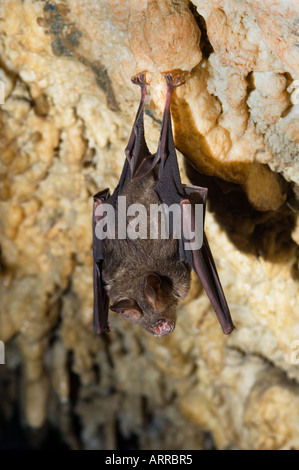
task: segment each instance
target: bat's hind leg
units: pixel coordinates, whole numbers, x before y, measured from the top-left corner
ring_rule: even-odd
[[[135,124],[139,119],[143,112],[147,96],[147,87],[146,76],[146,72],[141,72],[132,77],[131,78],[132,83],[141,87],[141,98],[140,103],[135,120]]]
[[[158,148],[155,158],[155,163],[160,162],[159,173],[159,178],[161,178],[164,169],[165,163],[170,154],[175,152],[172,133],[171,120],[170,107],[172,94],[174,89],[186,83],[178,75],[175,79],[174,74],[166,72],[168,73],[163,73],[166,81],[167,87],[166,97],[165,101],[162,124]]]
[[[147,85],[145,77],[145,72],[141,72],[131,78],[132,83],[140,86],[141,88],[141,98],[139,106],[133,127],[133,131],[134,131],[135,126],[139,124],[138,123],[142,117],[145,104],[147,96]],[[132,133],[129,142],[127,148],[130,147],[130,150],[133,146],[133,140],[136,141],[133,138],[132,134],[134,134],[134,132],[133,132]]]
[[[149,151],[145,140],[144,133],[144,127],[143,114],[146,100],[147,96],[147,85],[145,77],[145,72],[141,72],[131,78],[131,81],[141,87],[141,97],[139,107],[136,116],[131,134],[125,152],[128,162],[130,166],[131,178],[135,177],[137,173],[142,174],[141,168],[145,165],[146,161],[151,155]]]
[[[132,83],[137,85],[141,86],[142,90],[144,89],[146,92],[146,84],[147,86],[146,77],[146,72],[144,71],[142,72],[141,72],[132,77],[131,78]]]

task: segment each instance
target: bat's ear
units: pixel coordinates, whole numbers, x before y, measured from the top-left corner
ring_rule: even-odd
[[[114,305],[109,307],[111,310],[122,315],[123,316],[127,319],[133,321],[138,321],[142,316],[142,312],[136,301],[134,299],[126,298],[128,299],[123,299],[118,302]]]
[[[156,308],[157,306],[157,299],[158,295],[161,285],[161,281],[160,277],[155,274],[151,274],[147,276],[146,281],[145,289],[145,293],[149,302]]]

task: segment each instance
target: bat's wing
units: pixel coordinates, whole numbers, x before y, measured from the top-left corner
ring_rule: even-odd
[[[157,153],[160,164],[159,171],[159,179],[155,187],[155,190],[161,201],[169,206],[173,204],[180,204],[182,217],[182,227],[185,225],[192,227],[196,226],[195,219],[194,205],[197,203],[203,204],[204,212],[207,198],[207,189],[194,186],[184,186],[181,182],[177,159],[172,132],[170,110],[170,100],[173,89],[177,86],[177,82],[173,82],[173,78],[171,74],[166,74],[167,88],[167,92],[161,132],[159,144]],[[185,249],[185,242],[183,230],[182,231],[179,243],[180,253],[180,260],[189,264],[194,270],[200,279],[214,309],[224,333],[228,335],[234,328],[234,327],[220,281],[218,275],[214,260],[206,237],[203,231],[203,239],[201,248]],[[185,205],[189,205],[191,210],[185,211]]]
[[[140,178],[146,175],[155,167],[156,163],[153,156],[149,151],[145,140],[144,129],[144,109],[147,96],[147,85],[145,79],[145,73],[141,73],[131,78],[133,83],[141,86],[141,98],[138,110],[135,119],[130,137],[125,151],[126,159],[119,182],[108,202],[115,207],[117,206],[117,199],[128,179],[132,179],[136,177]]]
[[[144,123],[143,114],[145,103],[147,96],[147,90],[145,78],[145,73],[141,73],[131,78],[133,83],[141,86],[141,99],[131,134],[125,152],[131,171],[131,178],[138,177],[142,177],[149,173],[154,167],[156,163],[152,154],[150,153],[145,140],[144,131]]]
[[[110,197],[109,188],[94,195],[93,216],[93,273],[94,295],[94,328],[97,334],[107,331],[111,331],[108,323],[109,298],[103,284],[102,271],[102,267],[105,256],[103,240],[99,239],[96,234],[96,225],[99,220],[97,213],[98,206],[104,203],[109,204],[116,208],[118,203],[118,198],[127,180],[135,176],[142,176],[150,171],[153,167],[153,158],[148,149],[145,140],[144,133],[143,112],[147,95],[146,84],[143,73],[132,78],[132,82],[141,86],[141,99],[129,141],[125,151],[127,157],[120,178],[119,183]]]
[[[109,197],[109,189],[107,189],[98,193],[94,196],[93,215],[93,272],[94,298],[94,310],[93,323],[94,329],[98,335],[99,334],[106,331],[110,331],[108,320],[109,300],[103,284],[102,275],[102,266],[104,259],[104,247],[103,240],[96,237],[96,225],[98,221],[97,210],[98,206],[106,202]]]
[[[224,333],[229,334],[234,328],[230,313],[222,287],[219,278],[213,257],[208,242],[207,238],[203,229],[203,219],[201,228],[203,237],[201,246],[193,248],[190,242],[191,237],[185,238],[183,230],[179,241],[180,259],[190,265],[199,277],[212,305]],[[181,201],[182,215],[182,226],[188,229],[196,226],[194,210],[194,206],[190,199],[184,199]],[[193,193],[188,196],[193,196],[198,190],[198,194],[204,188],[193,187]],[[184,206],[190,205],[190,210],[184,215]],[[188,247],[186,250],[186,243]]]
[[[203,204],[203,221],[205,218],[206,206],[208,194],[208,189],[203,187],[196,186],[183,184],[183,185],[185,192],[189,197],[190,201],[194,203]]]

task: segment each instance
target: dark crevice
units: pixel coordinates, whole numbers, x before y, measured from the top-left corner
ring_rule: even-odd
[[[186,162],[186,168],[187,174],[192,184],[208,188],[208,207],[214,214],[217,221],[221,227],[227,234],[230,240],[240,251],[262,257],[266,260],[273,262],[283,262],[296,257],[297,246],[291,236],[292,232],[295,228],[296,220],[294,212],[289,208],[287,204],[283,204],[278,210],[265,212],[259,211],[252,207],[244,190],[240,185],[224,181],[214,176],[208,176],[198,172],[190,163]],[[290,193],[292,186],[288,185]]]
[[[24,420],[23,413],[20,404],[22,402],[21,398],[24,388],[22,374],[22,368],[20,366],[10,369],[6,367],[0,370],[0,394],[1,398],[0,407],[0,450],[45,450],[49,449],[62,450],[66,450],[70,447],[66,443],[59,427],[47,422],[42,427],[35,429],[29,427],[23,424]],[[13,347],[12,341],[8,347]]]
[[[208,58],[213,51],[213,48],[208,38],[206,22],[204,18],[204,17],[199,14],[195,5],[191,2],[189,2],[189,8],[194,17],[195,20],[201,32],[200,47],[202,53],[203,59],[208,59]]]

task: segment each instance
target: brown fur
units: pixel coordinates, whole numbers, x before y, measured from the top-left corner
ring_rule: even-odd
[[[178,241],[171,238],[162,240],[159,232],[158,240],[144,239],[104,240],[105,260],[103,264],[103,280],[112,305],[123,299],[134,299],[142,312],[142,316],[138,320],[134,317],[130,320],[129,315],[124,315],[126,319],[138,324],[147,329],[163,320],[174,324],[176,317],[176,308],[179,298],[183,298],[187,295],[190,285],[190,268],[179,260],[178,253]],[[127,197],[127,206],[138,203],[144,205],[147,210],[149,228],[149,214],[150,204],[161,204],[154,190],[156,179],[156,169],[147,176],[141,179],[135,179],[126,183],[120,195]],[[161,280],[161,286],[157,293],[156,309],[146,296],[146,287],[147,279],[150,274],[156,274]]]

